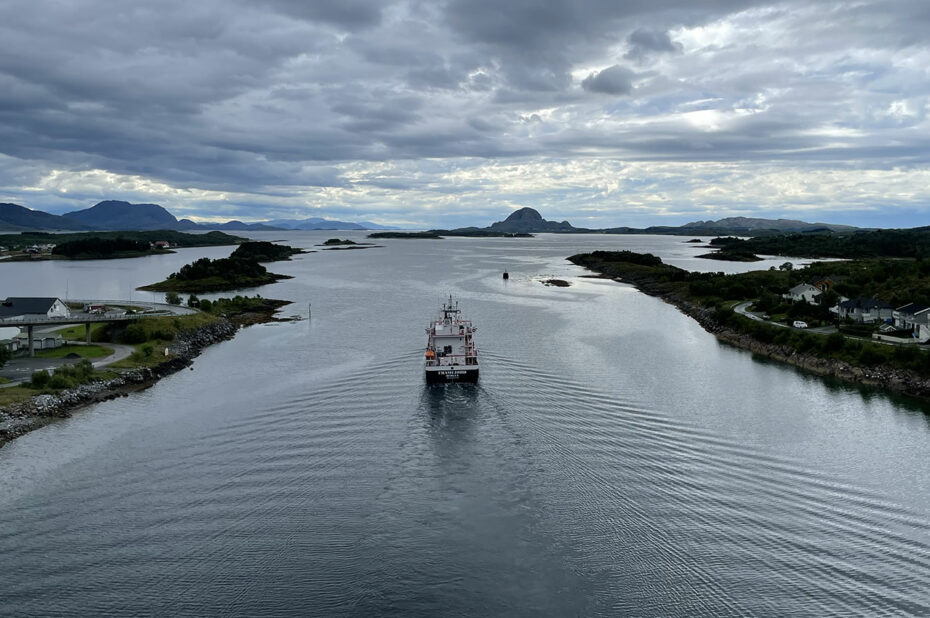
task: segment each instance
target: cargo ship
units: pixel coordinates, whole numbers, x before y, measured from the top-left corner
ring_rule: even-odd
[[[428,339],[425,355],[425,366],[426,380],[428,384],[436,384],[456,382],[477,382],[479,374],[478,359],[474,339],[475,328],[469,320],[463,319],[457,302],[450,296],[447,302],[443,303],[438,319],[432,321],[427,329]]]

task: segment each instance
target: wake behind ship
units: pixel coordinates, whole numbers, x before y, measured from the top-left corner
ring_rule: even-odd
[[[474,341],[474,333],[476,329],[469,320],[462,319],[457,300],[454,304],[451,296],[442,306],[439,319],[432,321],[426,331],[428,335],[425,368],[427,384],[455,382],[477,382],[479,374],[477,351]]]

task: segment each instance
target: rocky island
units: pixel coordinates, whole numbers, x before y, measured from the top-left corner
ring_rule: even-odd
[[[265,242],[248,242],[241,245],[227,258],[214,259],[203,258],[184,266],[178,271],[169,275],[168,279],[157,283],[140,287],[140,290],[174,292],[197,293],[234,290],[268,284],[291,277],[270,272],[259,262],[286,260],[295,254],[302,253],[301,249]]]
[[[471,227],[451,229],[452,230],[439,229],[429,230],[425,232],[378,232],[367,235],[371,238],[421,238],[438,239],[444,236],[469,237],[506,237],[527,238],[532,237],[533,233],[548,232],[568,233],[578,231],[567,221],[558,222],[545,220],[537,210],[526,207],[517,210],[510,214],[505,220],[496,222],[485,228]]]

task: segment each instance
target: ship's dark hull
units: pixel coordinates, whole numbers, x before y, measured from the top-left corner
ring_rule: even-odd
[[[427,384],[462,383],[475,383],[478,381],[479,371],[477,366],[450,366],[448,367],[443,367],[437,370],[427,369],[426,374]]]

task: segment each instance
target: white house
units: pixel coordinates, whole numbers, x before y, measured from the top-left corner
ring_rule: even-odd
[[[916,334],[918,339],[924,340],[921,336],[921,332],[928,330],[928,317],[930,317],[930,307],[914,303],[910,303],[895,309],[893,313],[894,324],[898,328],[904,330],[911,330]],[[930,337],[930,333],[927,333],[927,337]]]
[[[930,339],[930,311],[926,311],[921,313],[917,318],[914,331],[915,337],[919,343],[927,343]]]
[[[893,316],[895,326],[901,329],[912,329],[920,320],[919,316],[930,312],[930,307],[914,303],[910,303],[894,309]]]
[[[837,305],[838,313],[840,319],[848,318],[855,321],[868,323],[881,322],[893,319],[893,307],[887,303],[871,298],[858,298],[842,301]]]
[[[802,300],[811,304],[815,303],[817,298],[822,294],[822,290],[810,283],[801,283],[791,288],[787,293],[782,295],[783,298],[797,302]]]
[[[65,303],[58,298],[52,297],[9,297],[0,303],[0,319],[14,320],[19,319],[30,319],[42,317],[70,317],[71,313]]]

